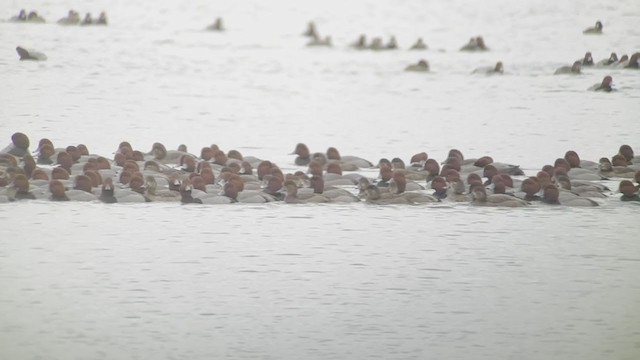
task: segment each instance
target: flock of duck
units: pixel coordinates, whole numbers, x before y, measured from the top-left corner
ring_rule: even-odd
[[[63,25],[107,25],[108,22],[105,11],[101,12],[98,18],[93,18],[91,13],[87,12],[84,18],[81,20],[79,13],[71,8],[66,16],[58,20],[57,23]],[[27,14],[26,9],[21,9],[19,14],[14,16],[9,19],[10,22],[39,23],[44,23],[47,21],[35,11],[31,11]]]
[[[590,52],[586,52],[584,59],[577,60],[571,65],[561,66],[553,74],[580,74],[583,67],[621,68],[634,69],[639,69],[640,52],[633,53],[630,57],[625,54],[619,58],[615,52],[605,59],[594,64]],[[350,45],[353,49],[378,51],[399,49],[396,38],[392,35],[386,44],[381,37],[375,37],[368,43],[366,34],[361,34],[357,40]],[[106,15],[103,11],[98,19],[93,19],[89,12],[81,22],[78,12],[70,9],[68,15],[58,20],[58,24],[69,25],[87,25],[96,24],[107,25]],[[303,35],[310,38],[307,46],[315,47],[319,46],[332,47],[331,36],[321,37],[314,22],[309,22]],[[460,51],[476,52],[489,50],[482,36],[471,37],[468,43],[461,47]],[[16,50],[21,60],[45,60],[48,58],[44,54],[18,46]],[[19,15],[12,17],[9,21],[20,22],[46,22],[33,10],[27,15],[26,10],[21,10]],[[503,74],[505,65],[499,60],[495,65],[482,67],[474,69],[472,73],[477,74]],[[609,92],[614,90],[612,86],[613,81],[612,76],[608,75],[603,78],[602,82],[591,86],[589,90]],[[406,66],[404,71],[421,72],[430,72],[430,66],[427,60],[421,58],[417,63]],[[217,17],[214,22],[206,27],[206,31],[224,31],[223,18]],[[603,26],[601,21],[597,21],[594,27],[587,28],[582,32],[586,34],[603,34]],[[425,50],[429,48],[422,38],[418,38],[416,42],[411,46],[409,50]]]
[[[175,150],[167,150],[162,143],[155,143],[148,152],[136,150],[126,141],[121,142],[111,158],[92,154],[84,144],[56,147],[49,139],[41,138],[35,151],[31,152],[29,136],[19,132],[12,135],[10,145],[0,151],[0,201],[5,203],[24,200],[87,201],[110,203],[171,202],[186,204],[277,203],[342,203],[361,202],[383,205],[392,204],[469,203],[474,205],[516,207],[539,204],[575,206],[598,206],[605,199],[619,194],[622,201],[640,202],[640,162],[629,145],[622,145],[614,156],[601,158],[598,162],[582,160],[575,151],[568,151],[551,165],[546,165],[533,176],[526,176],[519,166],[496,162],[489,156],[468,160],[458,149],[451,149],[446,159],[440,163],[423,152],[413,155],[407,164],[401,158],[381,159],[375,164],[361,157],[343,156],[332,146],[325,152],[311,152],[305,144],[298,143],[291,155],[297,155],[293,163],[300,169],[286,173],[272,161],[242,155],[238,150],[223,151],[216,145],[202,147],[199,155],[190,153],[184,144]],[[619,181],[618,190],[611,190],[601,184],[604,179]]]

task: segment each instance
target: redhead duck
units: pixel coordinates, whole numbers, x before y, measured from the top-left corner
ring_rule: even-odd
[[[625,54],[623,55],[622,55],[617,63],[613,64],[612,65],[617,68],[624,68],[629,62],[629,56]]]
[[[342,188],[333,187],[333,186],[326,187],[325,182],[323,178],[318,176],[314,176],[309,179],[309,184],[314,194],[319,194],[324,196],[328,198],[332,202],[346,203],[349,202],[359,202],[360,199],[347,190]]]
[[[294,161],[295,164],[301,166],[305,166],[310,164],[311,158],[310,152],[306,144],[302,143],[298,143],[295,148],[293,152],[289,155],[297,155],[297,156]]]
[[[552,184],[549,184],[544,187],[543,191],[543,195],[542,202],[547,204],[554,205],[560,205],[559,199],[560,191],[556,186]]]
[[[84,175],[77,175],[74,180],[74,184],[73,188],[66,191],[66,194],[69,199],[75,201],[93,201],[98,199],[98,197],[92,193],[92,185],[91,180],[88,176]]]
[[[614,90],[612,87],[612,78],[609,74],[603,78],[603,79],[601,83],[597,84],[595,84],[589,88],[589,90],[596,91],[610,92]]]
[[[420,191],[406,191],[407,187],[407,181],[404,173],[400,172],[394,172],[392,180],[389,187],[389,192],[392,194],[396,194],[405,198],[411,203],[424,203],[439,202],[440,200],[434,196]]]
[[[531,178],[524,179],[521,184],[521,191],[525,194],[523,197],[524,200],[529,201],[540,200],[540,198],[537,194],[541,191],[541,186],[536,177],[529,177]]]
[[[504,194],[494,194],[488,195],[485,190],[484,186],[478,185],[474,185],[471,189],[473,199],[472,203],[476,205],[491,206],[516,207],[522,207],[527,205],[527,202],[523,200],[513,196]]]
[[[634,169],[630,168],[626,166],[613,166],[611,162],[608,158],[600,158],[599,167],[599,174],[605,177],[610,178],[616,178],[614,177],[623,178],[633,178],[635,173]]]
[[[215,19],[214,23],[206,27],[206,30],[211,31],[224,31],[223,21],[222,18],[219,17]]]
[[[373,163],[363,158],[351,155],[341,156],[340,152],[334,147],[329,147],[326,152],[326,158],[330,161],[334,160],[339,162],[341,169],[345,171],[353,171],[357,170],[361,168],[373,168]]]
[[[623,201],[640,201],[640,195],[638,195],[638,190],[631,181],[627,180],[622,180],[619,185],[619,191],[622,195],[620,199]]]
[[[55,201],[68,201],[70,200],[67,196],[65,192],[65,188],[63,184],[60,180],[51,180],[49,184],[49,191],[51,194],[50,200]]]
[[[369,49],[374,50],[381,50],[385,48],[382,42],[382,39],[378,37],[374,38],[373,37],[371,44],[369,45]]]
[[[590,27],[584,30],[583,29],[583,34],[602,34],[603,29],[603,25],[601,21],[597,20],[594,27]]]
[[[448,191],[448,187],[447,183],[443,177],[437,176],[436,177],[435,176],[431,182],[430,187],[430,188],[434,190],[433,196],[439,200],[442,200],[446,198],[448,194],[447,189]]]
[[[46,55],[40,52],[25,49],[25,48],[18,46],[16,49],[21,61],[25,60],[42,61],[47,60],[47,59]]]
[[[80,23],[80,18],[79,14],[75,11],[73,10],[69,10],[67,16],[58,20],[57,23],[61,25],[76,25]]]
[[[410,50],[424,50],[428,49],[427,45],[424,43],[422,38],[418,38],[418,39],[415,44],[413,44],[410,48]]]
[[[620,146],[618,153],[619,155],[623,156],[628,165],[629,165],[633,164],[634,152],[631,146],[626,144]]]
[[[503,63],[499,61],[492,67],[483,67],[475,69],[472,73],[477,74],[485,74],[489,75],[498,74],[503,74]]]
[[[166,189],[158,189],[158,185],[157,181],[155,177],[150,175],[145,177],[146,185],[146,197],[152,201],[167,202],[175,202],[180,201],[182,197],[180,192],[174,190]]]
[[[13,180],[13,183],[16,190],[14,196],[13,194],[13,199],[17,200],[28,199],[36,199],[36,197],[29,189],[30,186],[28,178],[23,174],[16,174]]]
[[[423,59],[421,59],[415,64],[408,65],[405,69],[405,71],[420,72],[427,72],[430,70],[429,65],[427,61]]]
[[[571,75],[581,74],[581,68],[582,64],[581,61],[575,61],[572,66],[563,66],[557,69],[554,73],[554,75],[563,74],[573,74]]]
[[[30,144],[30,141],[27,135],[19,132],[15,132],[11,137],[12,143],[0,151],[0,154],[8,154],[16,157],[21,158],[26,155],[30,154],[29,148]]]

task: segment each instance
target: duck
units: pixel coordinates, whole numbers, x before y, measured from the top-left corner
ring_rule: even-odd
[[[410,201],[406,198],[397,194],[385,193],[383,194],[378,186],[371,184],[366,187],[365,192],[366,198],[365,202],[372,204],[383,205],[406,204],[410,204]]]
[[[616,53],[614,52],[612,52],[608,58],[602,60],[597,63],[596,64],[597,67],[605,67],[616,64],[618,61],[618,57]]]
[[[351,44],[351,47],[359,50],[366,49],[367,47],[366,40],[366,36],[365,34],[361,34],[355,42]]]
[[[17,46],[16,49],[21,61],[27,60],[38,61],[43,61],[47,60],[47,56],[44,54],[40,52],[32,50],[28,50],[20,46]]]
[[[638,190],[631,181],[627,180],[622,180],[619,185],[619,192],[622,194],[620,198],[621,201],[636,201],[640,202],[640,195],[638,194]]]
[[[572,75],[581,74],[581,67],[582,65],[581,61],[575,61],[572,66],[563,66],[557,69],[554,73],[554,75],[563,74],[570,74]]]
[[[99,25],[107,25],[108,23],[107,17],[105,12],[103,11],[102,11],[99,16],[97,20],[94,23],[94,24]]]
[[[13,184],[15,188],[15,192],[13,195],[12,200],[32,199],[36,199],[36,196],[29,190],[30,186],[28,178],[23,174],[16,174],[13,180]]]
[[[302,166],[308,166],[311,161],[311,155],[309,149],[306,144],[302,143],[298,143],[295,148],[293,152],[289,154],[292,155],[297,155],[297,156],[294,161],[295,165]]]
[[[174,202],[181,201],[182,196],[181,196],[180,192],[168,189],[158,189],[158,184],[156,178],[153,176],[149,175],[145,177],[146,189],[146,197],[152,201],[165,202]]]
[[[390,182],[389,189],[390,194],[396,194],[407,199],[411,203],[426,203],[439,202],[440,200],[434,196],[426,193],[419,190],[410,191],[406,191],[407,187],[407,181],[404,173],[400,172],[394,172],[392,181]]]
[[[424,50],[428,49],[428,47],[424,42],[422,38],[418,38],[416,42],[410,48],[410,50]]]
[[[19,12],[19,14],[14,16],[9,19],[10,22],[26,22],[27,20],[27,14],[25,9],[21,9]]]
[[[523,207],[528,205],[527,202],[514,196],[503,194],[492,194],[488,195],[484,186],[480,185],[474,185],[471,189],[472,199],[473,197],[472,204],[476,205],[489,206],[516,207]]]
[[[478,36],[470,39],[469,42],[460,49],[462,51],[488,51],[489,49],[485,44],[484,39],[480,36]]]
[[[385,47],[386,49],[390,50],[394,50],[398,48],[398,45],[395,36],[391,36],[390,40],[389,41]]]
[[[106,178],[103,182],[100,195],[98,198],[101,202],[108,203],[118,203],[117,199],[114,195],[114,187],[113,183],[112,178]]]
[[[64,184],[59,180],[50,180],[49,187],[49,191],[51,194],[50,200],[55,201],[67,201],[71,200],[67,197],[65,190]]]
[[[426,60],[422,59],[415,64],[408,65],[405,69],[405,71],[420,72],[429,72],[430,69],[429,64]]]
[[[575,61],[580,61],[582,66],[593,66],[594,64],[591,52],[586,52],[583,58]]]
[[[85,17],[84,18],[80,24],[81,25],[85,26],[87,25],[91,25],[95,22],[94,21],[90,13],[86,13]]]
[[[637,53],[632,54],[628,62],[624,67],[624,68],[629,69],[639,69],[640,67],[639,59],[640,57],[640,52],[635,52]]]
[[[204,202],[200,199],[192,197],[192,192],[193,188],[190,180],[189,179],[185,179],[182,183],[180,187],[181,203],[184,204],[201,204]]]
[[[306,46],[311,47],[332,47],[332,41],[330,36],[326,36],[323,38],[317,37],[313,37],[306,45]]]
[[[609,74],[603,78],[603,79],[601,83],[592,85],[588,90],[595,91],[611,92],[615,89],[612,88],[612,78]]]
[[[30,140],[26,134],[19,132],[17,132],[11,135],[11,144],[4,148],[5,149],[0,150],[0,154],[8,154],[20,158],[30,154],[29,148],[30,144]]]
[[[299,197],[298,192],[298,185],[292,180],[287,180],[284,184],[286,191],[286,195],[284,198],[284,202],[293,204],[314,203],[325,203],[331,201],[327,197],[319,194],[311,193],[307,193],[303,198]]]
[[[626,166],[613,166],[611,162],[608,158],[602,157],[599,162],[599,174],[607,178],[633,178],[635,175],[635,170]]]
[[[485,74],[489,75],[498,74],[503,74],[504,69],[503,68],[503,62],[499,61],[492,67],[482,67],[474,69],[472,73],[475,74]]]
[[[594,27],[590,27],[584,30],[583,29],[583,34],[602,34],[603,30],[603,26],[602,22],[598,20],[596,22]]]
[[[302,35],[304,36],[316,38],[318,37],[318,34],[315,23],[312,21],[307,24],[307,28],[303,33]]]
[[[222,18],[219,17],[215,19],[214,23],[213,23],[206,27],[206,30],[211,31],[224,31],[223,21]]]
[[[63,25],[76,25],[80,23],[80,18],[78,13],[72,9],[70,11],[69,9],[67,16],[62,18],[57,21],[58,24]]]

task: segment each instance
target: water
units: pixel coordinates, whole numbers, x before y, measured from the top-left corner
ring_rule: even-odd
[[[490,209],[456,205],[417,207],[346,205],[291,206],[282,204],[192,207],[160,204],[105,205],[101,204],[35,202],[0,205],[0,359],[129,358],[327,359],[348,358],[412,359],[501,358],[536,359],[637,359],[640,353],[640,273],[638,207],[618,202],[616,194],[594,209],[532,207],[524,209]],[[554,70],[592,52],[596,62],[615,50],[618,54],[638,52],[640,8],[634,1],[595,2],[445,1],[262,2],[249,0],[241,3],[91,1],[77,6],[79,13],[107,11],[109,27],[63,27],[52,23],[65,15],[70,4],[57,0],[44,3],[7,1],[0,4],[0,17],[8,18],[23,8],[40,10],[48,25],[0,23],[0,101],[0,140],[7,142],[16,130],[28,134],[33,142],[48,136],[57,146],[85,143],[92,153],[111,155],[122,139],[147,152],[157,140],[172,148],[184,142],[193,153],[210,143],[273,161],[287,171],[296,170],[290,153],[297,142],[306,142],[314,152],[331,147],[375,161],[382,157],[407,159],[420,150],[441,161],[452,146],[475,158],[487,154],[499,161],[520,164],[529,174],[573,149],[585,160],[612,156],[624,142],[639,150],[640,72],[586,68],[581,76],[552,76]],[[361,35],[395,37],[404,50],[421,36],[431,48],[425,52],[375,52],[350,50],[347,45]],[[333,36],[334,49],[307,48],[300,34],[312,19],[321,33]],[[479,55],[456,51],[474,35],[483,35],[491,51]],[[47,62],[18,62],[14,48],[18,45],[45,52]],[[472,69],[500,61],[505,63],[504,77],[470,76]],[[610,73],[618,92],[608,94],[585,91]],[[427,58],[433,71],[428,74],[404,73],[404,66]],[[200,30],[222,15],[228,32],[211,34]],[[580,32],[600,19],[604,24],[604,36],[585,36]]]

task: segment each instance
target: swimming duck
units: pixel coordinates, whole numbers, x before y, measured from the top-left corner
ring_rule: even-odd
[[[88,25],[92,25],[94,22],[90,13],[86,13],[85,17],[84,18],[80,24],[80,25],[84,25],[84,26]]]
[[[418,38],[418,39],[415,44],[412,45],[410,49],[411,50],[424,50],[428,49],[427,45],[424,43],[422,38]]]
[[[325,36],[324,40],[319,37],[313,37],[311,41],[306,44],[306,46],[313,47],[332,47],[332,43],[331,38],[330,36]]]
[[[554,75],[563,74],[573,74],[573,75],[582,73],[581,72],[581,68],[582,64],[581,61],[575,61],[572,66],[563,66],[557,69],[554,73]]]
[[[591,52],[586,52],[583,58],[576,61],[580,61],[582,66],[593,66],[594,64]]]
[[[70,199],[66,196],[64,184],[59,180],[51,180],[49,184],[49,191],[51,194],[50,200],[55,201],[69,201]]]
[[[476,68],[472,73],[476,74],[477,73],[490,75],[495,74],[503,74],[503,63],[499,61],[492,67],[486,67]]]
[[[429,65],[427,61],[423,59],[420,59],[417,64],[413,64],[409,65],[405,68],[405,71],[422,72],[427,72],[431,69],[429,69]]]
[[[596,21],[595,25],[594,27],[590,27],[584,30],[583,33],[584,34],[602,34],[603,29],[603,25],[601,21]]]
[[[19,46],[16,49],[21,61],[26,60],[42,61],[47,60],[47,59],[46,55],[40,52],[35,51],[31,50],[28,50]]]
[[[366,198],[367,203],[382,205],[405,204],[411,203],[404,197],[398,194],[386,193],[383,194],[380,190],[377,185],[368,185],[365,190]]]
[[[605,76],[600,84],[595,84],[589,88],[589,90],[596,91],[610,92],[613,91],[612,84],[612,78],[610,75],[606,75],[608,76]]]
[[[71,9],[71,10],[68,11],[68,15],[65,17],[58,20],[57,23],[61,25],[76,25],[80,23],[80,19],[79,14],[75,11]]]
[[[640,195],[638,194],[638,190],[631,181],[627,180],[622,180],[619,185],[619,192],[623,195],[620,197],[621,201],[640,201]]]
[[[484,186],[478,185],[474,185],[471,189],[473,199],[472,203],[476,205],[491,206],[518,207],[526,206],[527,202],[523,200],[513,196],[504,194],[487,194]]]
[[[27,14],[25,9],[21,9],[19,13],[19,14],[14,16],[9,19],[10,22],[26,22],[27,20]]]
[[[99,17],[94,23],[94,24],[99,25],[107,25],[108,23],[107,16],[106,18],[106,13],[103,11],[102,11],[99,16]]]
[[[46,22],[44,18],[39,15],[36,11],[31,11],[27,16],[26,22],[38,23],[44,23]]]
[[[612,52],[608,58],[602,60],[597,63],[596,64],[597,67],[604,67],[612,65],[617,63],[618,62],[618,58],[616,53],[614,52]]]
[[[471,38],[470,41],[459,50],[463,51],[485,51],[489,50],[481,36],[477,36],[479,37]]]
[[[104,179],[102,187],[100,196],[97,198],[101,201],[105,203],[117,203],[117,199],[114,195],[114,187],[113,182],[111,178],[107,178],[105,179]]]
[[[315,23],[312,21],[307,24],[307,29],[303,32],[303,36],[311,37],[316,38],[318,37],[318,34]]]
[[[625,67],[625,68],[630,69],[636,69],[640,68],[639,57],[640,59],[640,53],[638,52],[637,52],[633,54],[632,55],[629,60]]]
[[[222,18],[219,17],[215,19],[214,23],[206,27],[206,30],[211,31],[224,31],[224,28]]]
[[[367,47],[366,40],[366,36],[365,34],[361,34],[358,39],[353,43],[351,44],[351,48],[352,47],[359,50],[368,48]]]

